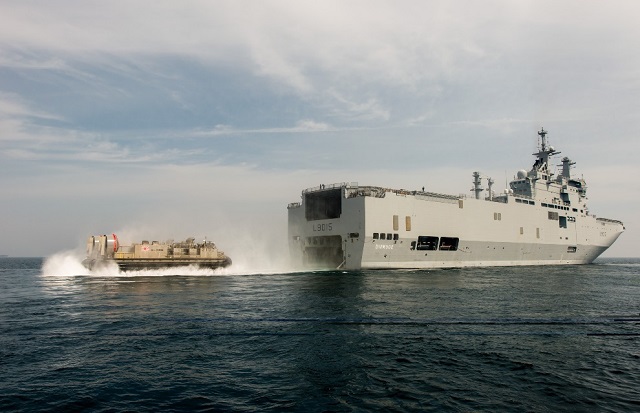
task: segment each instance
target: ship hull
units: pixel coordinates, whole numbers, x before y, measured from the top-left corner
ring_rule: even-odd
[[[374,251],[365,254],[359,265],[352,263],[354,269],[418,269],[441,268],[482,267],[513,266],[533,266],[548,265],[587,264],[591,263],[607,249],[605,247],[577,246],[577,253],[567,253],[567,246],[559,245],[496,243],[480,241],[476,242],[465,242],[460,245],[466,250],[454,253],[435,251],[429,255],[411,254],[398,254],[392,258],[389,254],[385,257],[378,254]]]
[[[179,267],[193,266],[206,269],[214,269],[228,267],[233,262],[228,258],[221,260],[193,259],[181,259],[160,258],[158,259],[120,259],[98,260],[87,260],[83,261],[83,265],[90,270],[110,265],[110,263],[114,263],[118,266],[120,270],[125,271],[153,269],[174,268]]]

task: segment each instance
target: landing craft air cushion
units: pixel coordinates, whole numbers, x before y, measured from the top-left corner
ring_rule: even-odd
[[[82,262],[84,266],[90,270],[97,269],[110,263],[116,263],[120,270],[158,269],[162,268],[188,266],[192,265],[197,267],[212,269],[229,266],[232,262],[230,258],[217,248],[213,242],[207,241],[196,243],[193,237],[181,242],[168,241],[163,243],[156,241],[142,241],[142,243],[134,243],[130,245],[121,245],[116,234],[111,235],[98,235],[89,237],[87,243],[87,256]]]
[[[488,179],[488,195],[482,199],[482,174],[474,172],[474,197],[448,195],[421,191],[411,191],[371,186],[360,186],[356,183],[339,183],[302,190],[302,201],[288,204],[288,242],[292,259],[299,265],[316,268],[367,269],[398,268],[412,269],[479,266],[552,265],[590,263],[612,245],[625,229],[621,221],[592,216],[587,206],[586,181],[572,177],[570,171],[573,162],[567,157],[562,158],[562,172],[555,177],[549,166],[550,157],[560,153],[547,143],[547,132],[543,128],[539,133],[540,143],[535,162],[529,171],[521,170],[502,195],[494,196],[492,190],[493,180]]]

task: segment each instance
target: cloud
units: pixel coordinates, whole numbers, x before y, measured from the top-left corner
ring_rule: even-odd
[[[550,130],[555,144],[579,161],[592,185],[599,210],[628,214],[617,199],[624,189],[606,182],[624,182],[640,173],[634,156],[640,120],[636,112],[640,80],[640,27],[637,23],[640,3],[620,0],[614,5],[580,1],[380,1],[191,1],[185,4],[166,1],[37,1],[0,3],[0,150],[1,191],[14,197],[0,211],[12,222],[31,206],[55,202],[61,215],[68,208],[89,226],[89,213],[102,210],[108,192],[115,205],[132,205],[138,219],[146,198],[175,209],[179,203],[161,197],[172,191],[182,198],[244,212],[244,216],[260,215],[258,203],[249,201],[251,193],[270,198],[274,205],[288,202],[287,193],[324,182],[354,180],[392,186],[443,185],[435,190],[457,193],[468,190],[469,171],[480,169],[496,178],[529,165],[527,157],[535,148],[537,129],[542,126]],[[225,188],[223,201],[201,195],[211,188]],[[25,229],[8,228],[6,221],[0,232],[17,236]],[[640,202],[631,190],[624,194],[628,206]],[[78,207],[64,203],[64,195],[80,203]],[[253,189],[241,191],[250,181]]]
[[[325,123],[314,121],[310,119],[304,119],[298,121],[295,126],[289,127],[268,128],[258,129],[237,129],[227,125],[216,125],[212,130],[202,131],[188,132],[189,135],[198,136],[216,136],[227,135],[250,134],[280,134],[303,133],[323,132],[336,129]]]
[[[27,103],[25,103],[20,95],[13,93],[4,93],[0,92],[0,120],[18,120],[28,118],[32,118],[50,120],[62,120],[59,116],[36,109],[31,108]],[[11,131],[18,132],[16,126],[7,126],[3,129],[7,132]],[[10,138],[11,134],[9,133],[3,133],[2,135],[5,139]]]
[[[6,4],[0,7],[6,23],[0,31],[5,48],[44,50],[54,51],[59,57],[46,59],[39,65],[54,64],[59,68],[65,68],[65,56],[84,56],[87,60],[99,59],[105,55],[130,56],[169,54],[188,56],[211,63],[250,64],[254,73],[287,85],[300,94],[319,93],[327,82],[340,82],[339,76],[348,82],[354,80],[412,87],[420,85],[424,79],[450,75],[470,59],[482,57],[485,53],[472,34],[474,27],[460,15],[460,6],[437,2],[425,6],[418,2],[407,2],[404,8],[390,2],[349,2],[329,1],[316,4],[296,1],[254,3],[242,1],[218,2],[193,2],[189,8],[165,2],[137,2],[133,5],[117,2],[64,2],[53,5],[42,1],[36,5],[20,3]],[[486,20],[487,11],[475,9],[480,21]]]

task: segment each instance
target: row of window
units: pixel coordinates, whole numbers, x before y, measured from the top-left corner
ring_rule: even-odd
[[[567,211],[569,211],[571,208],[565,206],[554,204],[541,203],[541,206],[550,208],[559,209]],[[578,212],[578,209],[576,208],[572,208],[573,213],[574,212]],[[583,212],[582,210],[579,212]]]
[[[575,222],[575,217],[559,217],[559,213],[557,212],[552,211],[548,211],[548,218],[551,220],[566,219],[570,222]],[[501,221],[501,213],[498,213],[494,212],[494,220]]]
[[[554,204],[541,203],[541,206],[550,208],[559,209],[567,211],[569,211],[571,208],[565,206]],[[528,200],[516,198],[514,202],[519,203],[531,205],[535,205],[535,202],[531,200]],[[572,208],[573,212],[578,212],[578,208]],[[582,210],[579,212],[583,212]]]
[[[399,238],[399,234],[395,233],[396,234],[388,233],[373,233],[373,239],[390,240],[398,240]]]
[[[432,250],[455,251],[458,249],[459,242],[459,238],[453,237],[447,237],[427,236],[419,236],[417,241],[412,241],[411,246],[411,250]]]
[[[453,237],[422,236],[421,236],[420,235],[416,241],[411,241],[411,250],[430,250],[457,251],[459,243],[459,238]],[[392,240],[397,241],[400,236],[396,233],[373,233],[373,239],[388,240]]]

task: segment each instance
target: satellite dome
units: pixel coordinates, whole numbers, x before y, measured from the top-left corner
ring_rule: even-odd
[[[518,179],[522,179],[526,178],[527,174],[527,171],[525,170],[519,170],[517,173],[517,177]]]

